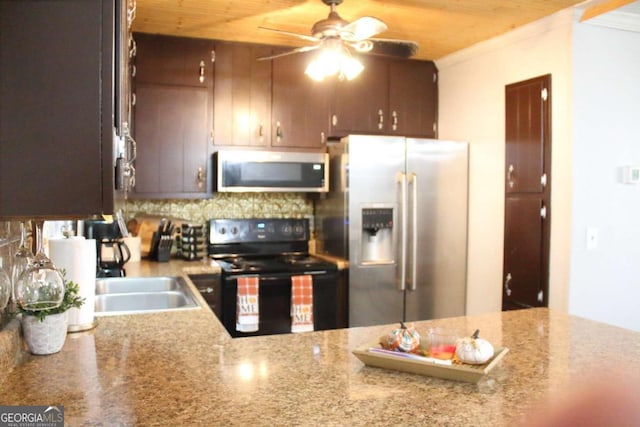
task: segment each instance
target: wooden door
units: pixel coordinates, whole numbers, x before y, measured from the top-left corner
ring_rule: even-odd
[[[505,206],[505,222],[503,274],[503,310],[548,305],[548,276],[549,264],[550,208],[551,132],[550,104],[551,96],[551,75],[547,75],[506,86],[505,95],[506,123]]]
[[[365,67],[361,74],[351,81],[335,81],[333,87],[331,123],[331,136],[340,137],[345,136],[350,133],[384,133],[385,121],[389,119],[387,112],[388,106],[388,60],[376,57],[358,56]]]
[[[260,146],[265,147],[270,145],[271,125],[271,61],[257,61],[258,57],[270,55],[272,51],[272,47],[239,43],[221,43],[216,43],[215,68],[214,124],[215,142],[217,146]]]
[[[389,98],[388,119],[385,123],[385,130],[387,134],[432,138],[436,138],[437,102],[437,71],[434,63],[430,61],[402,60],[390,61],[389,68]]]
[[[309,55],[292,55],[279,58],[273,61],[272,138],[272,146],[281,147],[315,148],[324,149],[329,130],[330,96],[331,82],[327,81],[317,82],[308,77],[304,72],[310,59]]]

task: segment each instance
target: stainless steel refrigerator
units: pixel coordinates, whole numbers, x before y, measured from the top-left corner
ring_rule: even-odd
[[[362,326],[464,315],[466,302],[468,181],[468,143],[460,142],[385,136],[351,135],[329,145],[330,165],[330,192],[316,202],[317,251],[349,260],[349,326]]]

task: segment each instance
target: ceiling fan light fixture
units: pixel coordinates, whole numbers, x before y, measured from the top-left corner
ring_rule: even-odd
[[[337,75],[341,79],[345,78],[351,80],[358,76],[363,71],[364,67],[357,59],[352,57],[348,50],[344,46],[332,47],[324,47],[308,65],[305,72],[309,77],[316,81],[322,81],[327,77]]]
[[[361,62],[354,58],[350,56],[345,59],[341,67],[341,73],[348,81],[352,80],[358,76],[364,69],[364,67]]]

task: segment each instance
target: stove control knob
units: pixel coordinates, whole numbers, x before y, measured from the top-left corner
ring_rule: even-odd
[[[230,231],[232,235],[237,235],[239,230],[238,229],[237,227],[233,226]]]
[[[292,231],[292,229],[290,225],[287,224],[282,227],[282,231],[283,235],[290,235]]]
[[[218,229],[218,233],[222,235],[225,235],[227,231],[225,227],[221,227]]]
[[[302,236],[304,233],[304,227],[300,225],[296,225],[294,229],[294,234],[300,236]]]

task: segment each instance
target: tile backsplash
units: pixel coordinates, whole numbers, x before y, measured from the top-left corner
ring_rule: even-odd
[[[139,214],[156,215],[178,218],[191,222],[203,224],[209,219],[220,218],[282,218],[286,217],[299,218],[311,218],[313,214],[313,202],[303,193],[217,193],[212,199],[195,199],[183,200],[179,199],[163,200],[126,200],[122,206],[125,218],[130,219]]]

